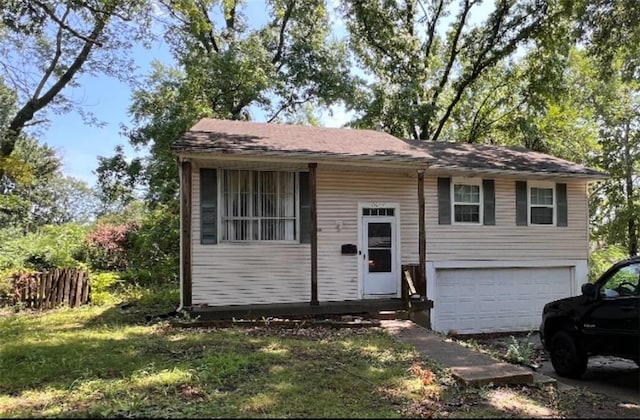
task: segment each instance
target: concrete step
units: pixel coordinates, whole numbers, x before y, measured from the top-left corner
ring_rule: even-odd
[[[399,319],[404,320],[408,320],[410,316],[409,312],[405,310],[398,310],[384,311],[380,310],[382,311],[371,312],[370,315],[373,318],[380,320],[394,320]]]
[[[533,373],[529,370],[525,368],[508,363],[499,362],[480,364],[473,366],[459,366],[451,367],[451,371],[454,378],[468,386],[481,386],[489,384],[497,385],[518,384],[525,384],[529,385],[534,383]]]
[[[554,388],[558,388],[558,381],[555,379],[545,375],[535,372],[533,372],[533,383],[537,385],[543,385],[541,386],[550,385],[554,387]]]

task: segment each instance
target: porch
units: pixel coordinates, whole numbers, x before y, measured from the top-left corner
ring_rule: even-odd
[[[433,306],[433,301],[427,299],[422,291],[426,290],[426,285],[422,280],[418,264],[407,264],[402,266],[401,282],[402,292],[402,298],[389,298],[367,299],[336,301],[282,303],[220,306],[197,305],[191,308],[191,316],[203,320],[256,319],[271,317],[298,317],[365,314],[374,315],[383,312],[397,312],[406,311],[412,319],[430,329],[429,313]]]
[[[191,316],[200,320],[250,319],[258,319],[272,317],[286,318],[291,317],[295,318],[313,316],[345,315],[367,314],[372,315],[382,312],[393,312],[408,311],[410,317],[412,312],[429,311],[433,306],[433,301],[410,297],[409,301],[399,298],[384,298],[382,299],[368,299],[344,301],[337,301],[319,302],[315,305],[311,305],[307,302],[265,304],[253,305],[205,306],[196,306],[191,308]]]

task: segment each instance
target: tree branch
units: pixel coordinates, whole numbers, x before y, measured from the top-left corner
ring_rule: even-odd
[[[437,101],[442,90],[443,90],[449,79],[449,75],[453,67],[459,51],[458,44],[470,10],[475,3],[475,0],[465,0],[458,18],[454,35],[451,42],[448,60],[441,78],[432,96],[429,107],[431,112],[435,112]],[[424,139],[431,135],[431,122],[433,118],[427,117],[422,123],[420,136]],[[435,21],[434,23],[434,30],[435,28]]]
[[[267,122],[270,123],[274,121],[279,115],[282,112],[288,108],[292,106],[298,105],[302,105],[310,101],[312,99],[308,97],[308,98],[305,99],[301,101],[298,100],[298,101],[291,99],[282,105],[274,115],[270,118],[269,118]]]
[[[48,5],[42,3],[36,0],[32,0],[34,4],[41,8],[59,27],[66,30],[76,37],[86,42],[94,43],[100,47],[103,45],[95,39],[89,38],[81,34],[75,30],[65,23],[66,18],[71,10],[68,5],[64,15],[62,19],[58,18],[54,12],[50,9]]]
[[[367,40],[370,45],[385,57],[389,59],[392,62],[397,63],[401,63],[400,58],[395,54],[388,50],[380,44],[377,40],[374,35],[376,32],[371,28],[369,24],[368,19],[366,19],[366,13],[363,13],[361,8],[362,4],[357,0],[353,6],[356,10],[356,14],[362,15],[361,21],[364,27],[364,33],[358,33],[357,35],[362,38]],[[407,69],[403,66],[405,73]]]
[[[229,2],[223,2],[224,6],[224,10],[226,27],[226,39],[233,39],[235,35],[235,16],[237,4],[237,0],[231,0],[232,4],[229,8],[228,6]]]
[[[465,0],[462,12],[461,12],[453,39],[450,48],[449,58],[437,88],[434,93],[431,103],[432,107],[434,107],[441,92],[448,81],[449,75],[459,52],[458,48],[458,44],[470,10],[475,3],[475,1],[469,2],[469,0]]]
[[[425,48],[425,62],[430,57],[431,50],[435,36],[435,29],[440,16],[442,12],[444,0],[440,0],[437,7],[434,15],[427,25],[428,29],[427,34],[427,38]],[[427,12],[424,6],[420,0],[418,1],[426,18]]]
[[[463,75],[457,84],[456,93],[439,122],[435,133],[431,138],[432,141],[437,141],[446,122],[450,116],[453,109],[459,101],[465,89],[470,85],[488,68],[494,65],[500,60],[515,50],[519,42],[530,37],[533,32],[542,25],[541,19],[537,19],[521,30],[512,38],[505,43],[503,47],[496,50],[491,51],[496,45],[496,41],[505,17],[509,11],[509,3],[503,1],[498,7],[496,14],[493,18],[495,20],[489,37],[485,42],[475,61],[471,67],[470,71]],[[524,14],[509,26],[516,27],[528,18]]]
[[[34,92],[32,96],[33,100],[37,99],[45,85],[47,81],[55,69],[62,54],[62,46],[61,48],[64,24],[60,24],[56,36],[56,50],[54,56]],[[71,11],[68,6],[62,18],[62,23],[65,21]]]
[[[213,23],[210,18],[205,4],[200,0],[197,1],[204,18],[210,26],[211,29],[207,32],[208,40],[211,44],[211,48],[217,53],[221,52],[220,51],[217,44],[215,40],[214,27]],[[211,49],[207,46],[205,42],[203,42],[208,53],[211,53]]]
[[[18,111],[10,123],[8,129],[8,133],[1,145],[0,150],[0,157],[9,156],[13,150],[16,141],[25,124],[32,119],[35,113],[43,108],[52,101],[55,97],[72,79],[81,68],[88,58],[89,54],[96,43],[91,41],[85,41],[84,45],[74,60],[66,71],[60,77],[56,83],[52,86],[39,98],[32,98]],[[108,19],[95,18],[97,19],[89,37],[89,40],[97,38],[103,31],[107,23]]]
[[[272,64],[276,64],[280,60],[281,60],[284,47],[285,39],[285,33],[287,24],[290,18],[296,3],[296,0],[291,0],[288,4],[282,22],[280,26],[279,37],[279,41],[276,53],[272,60]]]

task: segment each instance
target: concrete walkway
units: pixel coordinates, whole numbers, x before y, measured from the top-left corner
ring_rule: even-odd
[[[439,334],[420,326],[409,320],[382,320],[381,325],[386,331],[393,335],[400,341],[414,346],[421,355],[432,359],[451,370],[454,377],[464,384],[478,386],[491,383],[495,385],[504,384],[534,384],[534,374],[531,370],[514,364],[497,361],[487,355],[461,345]]]

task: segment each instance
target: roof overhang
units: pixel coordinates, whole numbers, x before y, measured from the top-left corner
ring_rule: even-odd
[[[537,171],[528,171],[505,169],[473,168],[454,166],[446,166],[434,164],[428,168],[428,174],[450,174],[464,176],[469,176],[487,174],[485,175],[496,176],[518,178],[524,177],[541,179],[550,178],[556,179],[560,178],[575,179],[583,179],[592,182],[608,179],[610,175],[602,173],[587,173],[565,172]]]
[[[240,166],[240,162],[254,162],[273,167],[282,167],[292,170],[303,170],[311,161],[338,168],[355,170],[377,168],[383,170],[397,170],[401,171],[425,169],[427,174],[436,175],[440,174],[445,175],[475,176],[483,175],[518,178],[524,177],[538,179],[553,178],[582,179],[592,182],[608,179],[609,175],[602,173],[581,173],[538,171],[527,171],[504,169],[474,168],[433,164],[424,159],[394,156],[357,156],[322,153],[292,152],[261,151],[259,154],[254,151],[226,151],[222,152],[210,151],[177,151],[176,154],[180,160],[197,160],[202,162],[211,161],[222,162],[227,167]],[[251,166],[256,168],[256,164]]]
[[[226,151],[222,152],[216,151],[199,151],[187,150],[175,152],[180,161],[187,159],[213,160],[229,162],[238,161],[250,161],[269,162],[275,164],[281,163],[287,165],[294,165],[298,164],[305,165],[312,162],[343,166],[362,167],[374,167],[405,170],[410,169],[427,169],[431,163],[425,159],[412,157],[387,155],[345,155],[326,153],[259,151]]]

